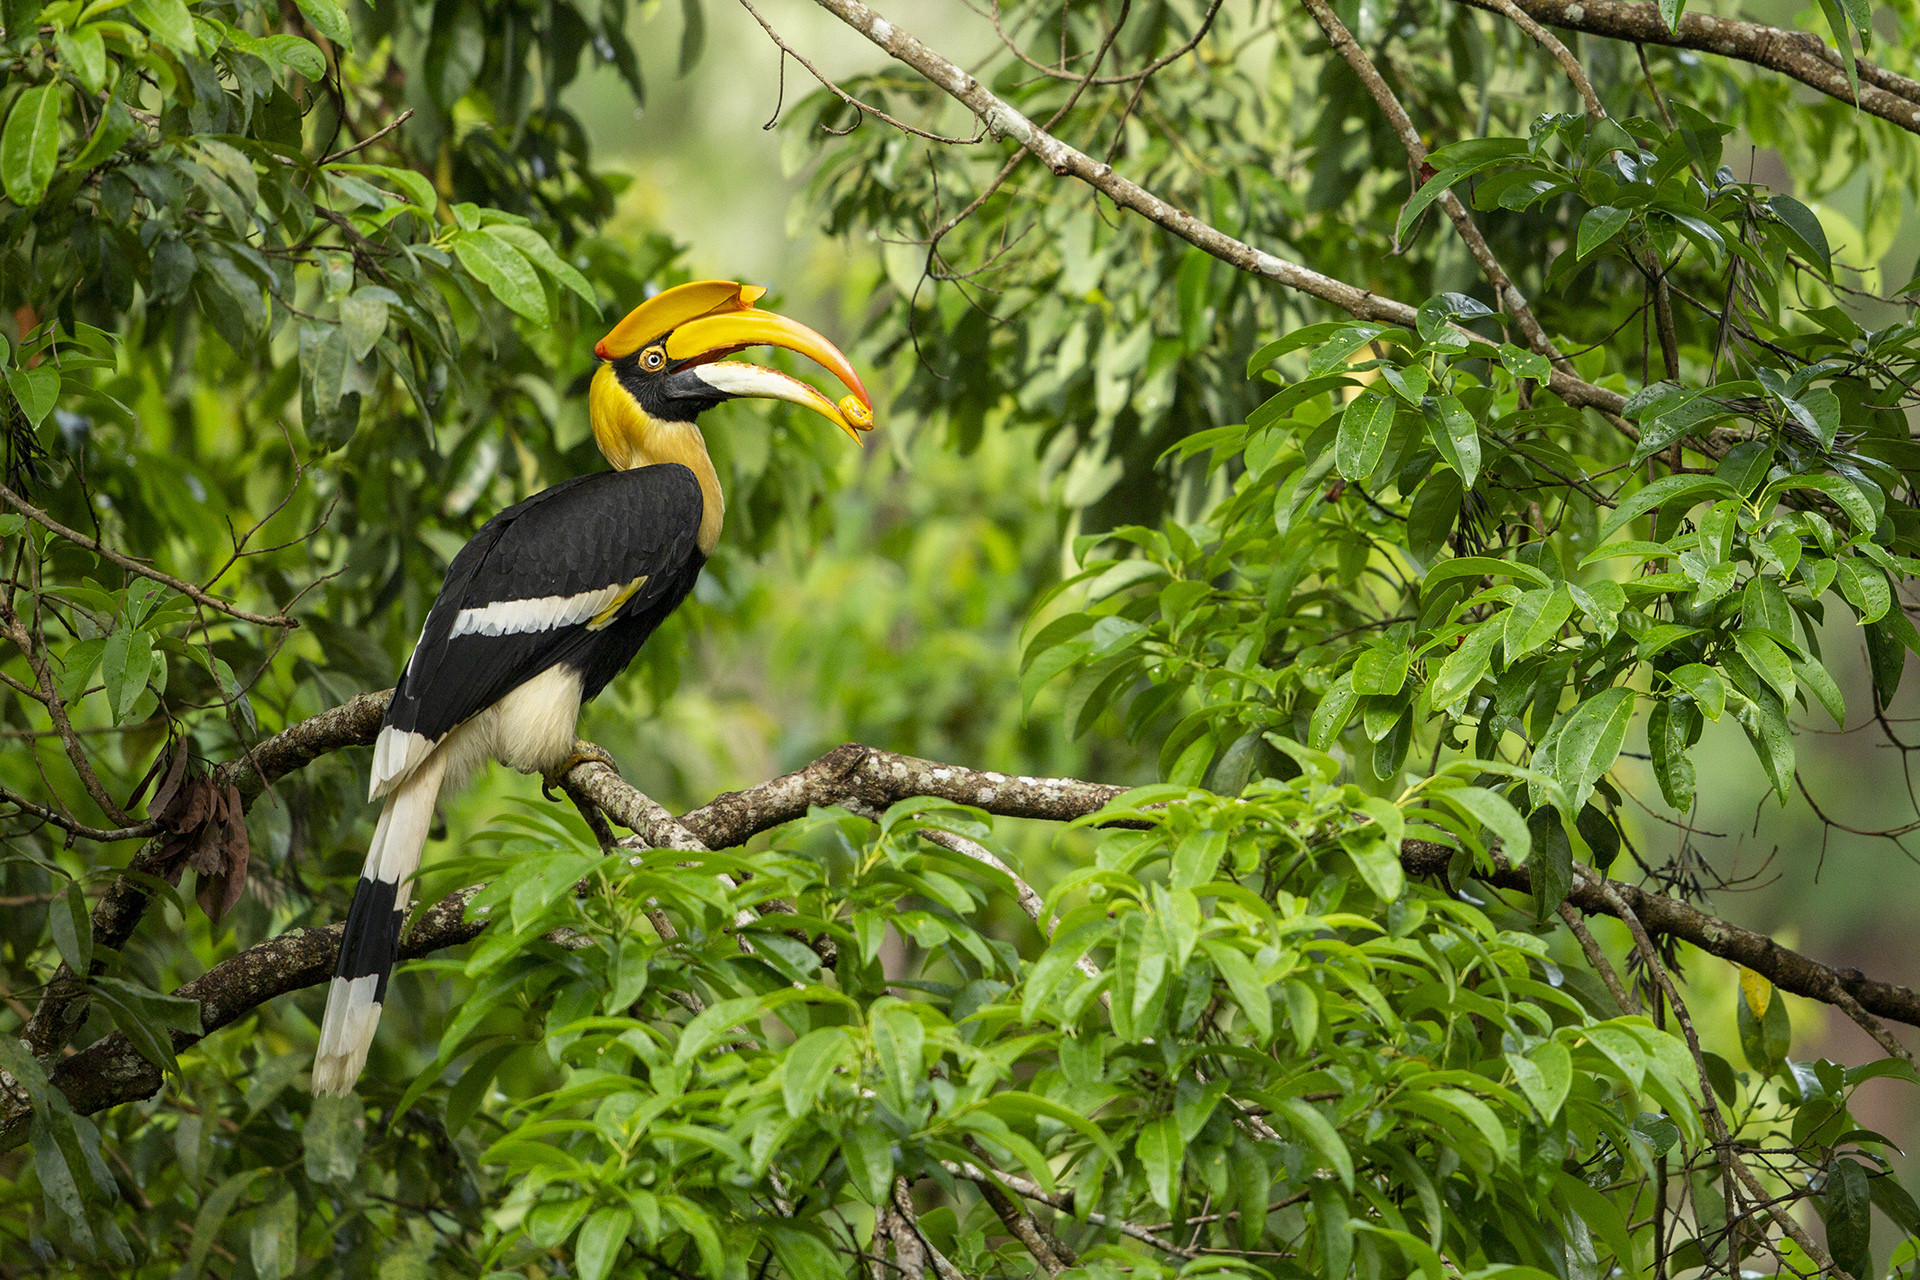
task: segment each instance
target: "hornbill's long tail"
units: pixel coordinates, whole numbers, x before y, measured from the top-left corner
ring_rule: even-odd
[[[364,1065],[379,1019],[388,981],[396,960],[411,893],[410,878],[420,862],[446,766],[446,752],[434,752],[386,798],[351,905],[322,1024],[311,1084],[314,1095],[350,1093]]]

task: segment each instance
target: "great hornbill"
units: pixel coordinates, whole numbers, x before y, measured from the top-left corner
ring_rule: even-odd
[[[411,887],[439,794],[460,788],[488,760],[553,777],[572,763],[578,710],[628,664],[648,636],[684,600],[720,536],[725,501],[696,419],[705,410],[737,396],[782,399],[814,409],[858,440],[872,425],[870,399],[846,357],[823,337],[798,323],[754,307],[763,288],[704,280],[667,289],[632,311],[594,347],[600,361],[589,390],[590,421],[598,447],[616,470],[564,481],[494,516],[455,556],[390,704],[374,747],[369,799],[386,798],[352,902],[324,1016],[312,1079],[315,1094],[349,1092],[366,1060],[398,949]],[[810,357],[839,377],[852,392],[837,403],[794,377],[726,357],[754,344],[780,346]]]

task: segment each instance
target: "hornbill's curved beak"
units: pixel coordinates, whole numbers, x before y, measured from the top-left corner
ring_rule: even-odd
[[[688,372],[724,395],[781,399],[812,409],[836,424],[857,442],[873,425],[872,403],[859,377],[844,354],[820,334],[792,320],[754,307],[765,288],[726,281],[698,281],[666,289],[628,313],[595,347],[595,354],[606,361],[618,359],[657,345],[663,348],[671,372]],[[759,365],[724,358],[757,344],[782,347],[808,357],[837,376],[851,393],[836,402],[798,379]]]

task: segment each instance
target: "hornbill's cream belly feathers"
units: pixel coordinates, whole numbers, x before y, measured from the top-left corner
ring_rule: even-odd
[[[399,684],[374,748],[368,795],[385,801],[353,899],[322,1024],[312,1083],[314,1093],[348,1092],[365,1064],[395,960],[416,870],[439,795],[458,790],[489,760],[528,772],[555,774],[571,759],[578,711],[626,666],[647,638],[688,594],[719,536],[725,501],[694,417],[704,409],[736,395],[788,399],[822,412],[855,438],[872,424],[866,393],[843,356],[812,331],[751,307],[761,291],[724,282],[700,282],[664,292],[629,315],[595,350],[605,362],[595,375],[589,404],[596,440],[618,470],[564,481],[497,515],[456,555]],[[837,404],[787,374],[717,358],[762,342],[806,353],[841,377],[854,394]]]

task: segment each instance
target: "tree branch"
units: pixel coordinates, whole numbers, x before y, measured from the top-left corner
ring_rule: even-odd
[[[1432,172],[1427,147],[1399,99],[1326,0],[1302,0],[1308,10],[1325,33],[1332,48],[1344,58],[1383,112],[1409,157],[1414,191]],[[1515,286],[1456,193],[1448,189],[1437,201],[1534,352],[1546,355],[1559,368],[1572,374],[1572,367],[1542,328],[1524,295]]]
[[[1667,29],[1653,0],[1492,0],[1462,0],[1475,7],[1504,14],[1507,3],[1514,4],[1540,23],[1613,39],[1691,49],[1741,61],[1775,71],[1849,104],[1855,103],[1840,54],[1812,34],[1698,12],[1683,13],[1674,32]],[[1911,132],[1920,133],[1920,83],[1858,58],[1859,108]]]
[[[1872,1014],[1920,1028],[1920,991],[1869,978],[1856,969],[1836,969],[1779,945],[1773,939],[1724,921],[1677,899],[1612,880],[1583,876],[1575,884],[1566,899],[1588,915],[1603,914],[1620,918],[1613,896],[1632,910],[1650,933],[1680,939],[1707,953],[1754,970],[1791,993],[1838,1006],[1849,995]],[[1447,846],[1411,839],[1403,845],[1402,864],[1410,874],[1442,876],[1455,851]],[[1503,854],[1495,853],[1493,874],[1475,876],[1501,888],[1530,894],[1532,885],[1525,868],[1512,866]]]
[[[820,5],[971,110],[996,137],[1011,138],[1043,161],[1055,175],[1076,177],[1130,210],[1230,265],[1326,301],[1356,317],[1412,328],[1416,322],[1415,308],[1397,300],[1385,298],[1247,244],[1182,210],[1047,132],[964,70],[858,0],[815,0]],[[1594,408],[1617,418],[1626,398],[1556,367],[1549,378],[1550,389],[1571,405]],[[1636,439],[1638,435],[1623,419],[1614,425]]]

